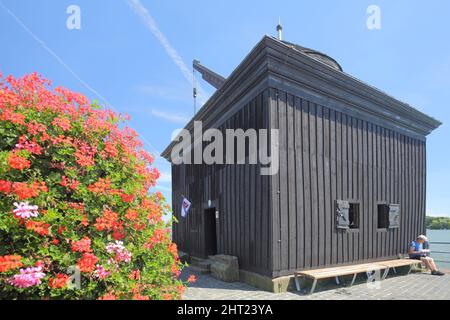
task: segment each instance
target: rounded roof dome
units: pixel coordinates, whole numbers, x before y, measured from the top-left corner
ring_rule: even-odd
[[[301,52],[325,64],[339,71],[343,71],[343,70],[339,63],[335,60],[329,56],[325,54],[315,50],[300,46],[286,41],[282,41],[282,42],[296,50]]]

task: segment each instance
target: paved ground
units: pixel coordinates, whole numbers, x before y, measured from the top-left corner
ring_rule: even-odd
[[[291,292],[279,294],[275,294],[263,291],[242,283],[226,283],[215,279],[208,275],[197,275],[198,279],[196,283],[192,285],[187,290],[184,296],[185,300],[350,300],[354,299],[361,300],[395,300],[400,299],[412,300],[416,299],[425,300],[429,299],[446,300],[450,300],[450,273],[442,277],[432,276],[428,273],[413,273],[409,275],[391,275],[383,281],[378,283],[378,288],[368,286],[366,282],[361,278],[353,287],[346,287],[342,285],[321,285],[319,283],[315,293],[309,296],[302,293]],[[191,272],[187,268],[183,273],[184,278]]]

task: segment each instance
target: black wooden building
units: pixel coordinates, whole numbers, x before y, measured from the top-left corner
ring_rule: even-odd
[[[408,243],[425,230],[426,178],[426,136],[440,125],[438,121],[345,73],[336,61],[324,54],[265,35],[185,128],[192,131],[194,121],[202,121],[204,128],[216,128],[223,131],[230,128],[279,129],[279,149],[280,169],[278,175],[260,176],[260,165],[172,165],[172,186],[173,212],[179,221],[173,225],[173,240],[182,251],[201,258],[216,254],[237,255],[241,269],[273,278],[291,274],[297,270],[394,258],[407,251]],[[181,194],[193,203],[187,218],[180,217]],[[174,141],[162,153],[169,162]]]

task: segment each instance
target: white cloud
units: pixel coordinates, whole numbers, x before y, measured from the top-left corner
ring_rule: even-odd
[[[166,120],[170,122],[181,124],[186,124],[190,119],[186,116],[175,113],[171,113],[163,111],[153,109],[151,112],[151,115]]]
[[[193,85],[193,81],[194,81],[192,72],[190,68],[188,68],[186,64],[178,53],[158,27],[156,22],[149,12],[142,4],[139,0],[126,0],[128,4],[132,9],[141,19],[146,26],[152,33],[157,39],[165,50],[168,55],[179,69],[190,85]],[[198,97],[201,104],[205,103],[207,99],[205,92],[198,84]]]

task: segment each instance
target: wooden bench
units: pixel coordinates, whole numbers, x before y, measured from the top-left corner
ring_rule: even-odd
[[[396,269],[394,268],[405,266],[410,266],[408,273],[408,275],[411,271],[413,266],[422,263],[420,260],[412,259],[396,259],[394,260],[384,261],[380,262],[380,264],[384,264],[388,269],[387,268],[386,276],[391,268],[393,269],[394,273],[396,273]]]
[[[297,291],[301,291],[299,279],[301,277],[309,278],[313,280],[313,283],[310,292],[311,295],[316,287],[318,280],[322,279],[335,277],[338,285],[339,283],[339,276],[352,275],[354,276],[350,284],[351,287],[356,279],[357,274],[365,272],[369,278],[369,273],[379,270],[385,270],[380,280],[384,280],[387,276],[390,269],[393,268],[394,272],[396,267],[411,265],[408,273],[412,272],[411,269],[414,264],[421,263],[419,260],[407,259],[397,259],[393,260],[353,265],[310,270],[304,271],[298,271],[294,273],[296,287]]]

